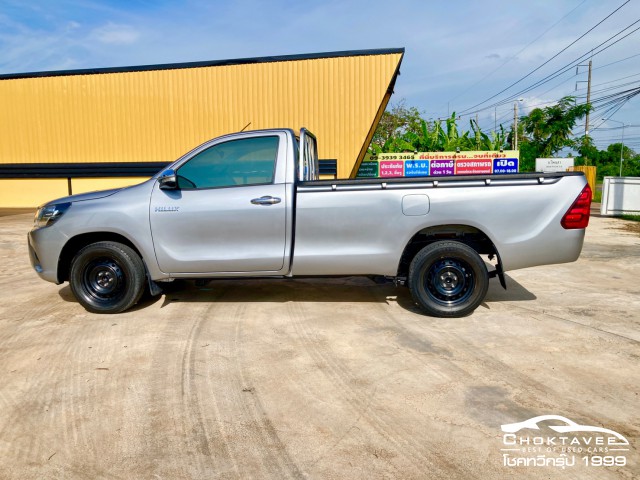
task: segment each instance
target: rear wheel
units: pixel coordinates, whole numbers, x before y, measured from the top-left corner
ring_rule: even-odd
[[[72,260],[70,274],[70,285],[73,293],[78,301],[89,311],[95,313],[119,313],[126,310],[138,302],[145,289],[145,269],[141,258],[133,249],[126,245],[115,242],[98,242],[89,245],[80,250]]]
[[[473,312],[485,297],[488,287],[489,278],[485,264],[476,251],[467,245],[454,241],[439,241],[424,247],[414,258],[411,262],[408,279],[409,287],[414,301],[429,315],[440,317],[461,317]]]

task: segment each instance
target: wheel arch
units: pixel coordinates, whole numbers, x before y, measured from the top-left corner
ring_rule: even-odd
[[[146,268],[146,262],[138,247],[130,240],[126,237],[117,233],[105,231],[93,232],[79,234],[69,239],[62,249],[59,257],[57,269],[57,278],[60,283],[69,280],[70,269],[72,260],[78,251],[90,244],[103,241],[111,241],[121,243],[133,249],[141,259]]]
[[[485,232],[478,228],[470,225],[460,224],[447,224],[441,225],[425,227],[414,234],[405,247],[401,256],[398,267],[397,276],[401,278],[407,276],[409,271],[409,267],[413,259],[421,249],[430,244],[442,240],[453,240],[467,245],[472,248],[479,254],[494,255],[497,259],[497,265],[498,274],[502,276],[500,256],[495,244]]]

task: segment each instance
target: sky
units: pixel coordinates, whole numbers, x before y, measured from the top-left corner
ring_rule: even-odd
[[[89,0],[0,0],[0,74],[214,60],[363,49],[404,47],[406,51],[392,101],[417,107],[427,119],[445,118],[454,112],[460,116],[459,127],[466,129],[477,113],[482,130],[491,131],[497,123],[509,129],[517,102],[519,114],[553,103],[565,95],[575,95],[579,103],[585,101],[588,60],[592,61],[592,100],[598,99],[590,119],[590,132],[599,149],[621,140],[624,127],[625,144],[640,152],[640,95],[622,103],[622,91],[640,89],[640,31],[640,0],[474,0],[365,0],[332,0],[315,2],[184,0],[117,0],[111,1]],[[584,123],[576,128],[576,135],[584,134]],[[558,71],[559,77],[547,79]]]

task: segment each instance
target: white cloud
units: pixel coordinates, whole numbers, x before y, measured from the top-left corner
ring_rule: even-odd
[[[129,45],[137,42],[140,37],[140,33],[131,26],[122,24],[117,24],[109,22],[107,24],[97,28],[91,32],[91,36],[101,43],[115,45]]]
[[[596,46],[629,24],[640,15],[640,2],[630,2],[624,8],[548,64],[532,72],[615,9],[609,2],[566,0],[562,2],[505,2],[501,0],[461,1],[454,10],[447,2],[427,2],[415,0],[394,0],[392,9],[386,0],[328,0],[311,4],[293,4],[284,0],[227,2],[203,0],[148,2],[114,2],[78,0],[0,0],[0,73],[69,68],[82,68],[165,63],[369,48],[403,46],[407,48],[392,102],[405,98],[409,104],[438,118],[455,111],[459,113],[483,101],[479,117],[492,127],[497,116],[498,124],[513,117],[513,103],[508,101],[494,109],[493,103],[514,95],[526,98],[519,106],[524,113],[541,102],[556,100],[567,94],[575,94],[575,82],[587,80],[587,68],[581,68],[577,76],[574,69],[537,87],[533,85]],[[594,58],[593,80],[595,84],[614,81],[640,70],[640,56],[604,68],[599,68],[635,54],[640,31],[633,35]],[[619,112],[619,119],[632,123],[638,115],[640,100],[639,96]],[[499,93],[513,83],[513,87]]]

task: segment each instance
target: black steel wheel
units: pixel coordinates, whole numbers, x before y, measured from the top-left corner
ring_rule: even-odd
[[[473,312],[485,297],[488,287],[489,278],[485,264],[476,251],[467,245],[456,241],[437,241],[423,248],[414,258],[410,266],[408,281],[413,300],[429,315],[440,317],[461,317]]]
[[[119,313],[126,310],[138,302],[145,289],[145,269],[141,258],[133,249],[126,245],[115,242],[99,242],[88,245],[79,251],[72,261],[70,275],[70,285],[73,293],[78,301],[89,311],[95,313]]]

